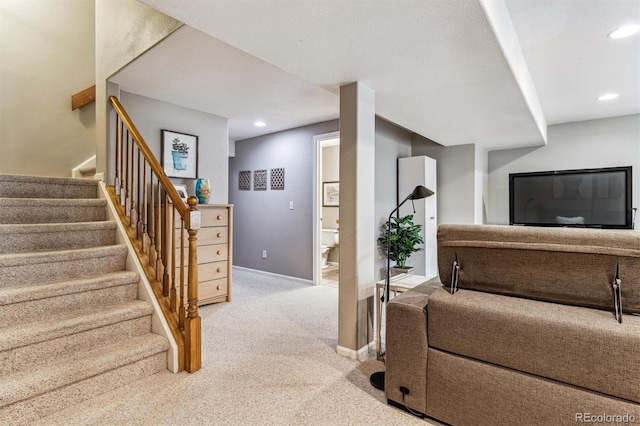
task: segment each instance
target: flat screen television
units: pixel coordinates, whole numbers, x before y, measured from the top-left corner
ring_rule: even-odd
[[[510,225],[591,227],[598,228],[632,229],[632,167],[623,167],[524,173],[509,174],[510,212]]]

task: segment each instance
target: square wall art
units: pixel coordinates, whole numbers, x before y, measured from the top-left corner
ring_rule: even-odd
[[[162,130],[162,152],[161,159],[164,170],[168,177],[196,179],[198,172],[198,136],[186,134],[168,130]]]
[[[239,190],[250,190],[251,188],[251,171],[240,171],[239,174]]]
[[[271,174],[270,178],[271,190],[284,190],[284,186],[285,168],[275,168],[271,170]]]
[[[267,190],[267,171],[268,170],[265,169],[261,170],[255,170],[254,173],[254,190]]]

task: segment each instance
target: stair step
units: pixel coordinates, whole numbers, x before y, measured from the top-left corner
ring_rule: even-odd
[[[32,321],[35,318],[44,318],[79,312],[89,306],[101,306],[135,300],[137,296],[138,274],[133,272],[122,271],[91,278],[87,278],[33,286],[0,288],[0,328]]]
[[[0,254],[9,253],[19,253],[95,247],[115,244],[116,221],[105,221],[103,222],[83,222],[68,224],[55,223],[37,224],[0,224]]]
[[[90,352],[76,355],[68,359],[3,377],[0,393],[0,424],[14,424],[18,419],[25,424],[39,417],[63,409],[166,369],[166,351],[169,345],[165,338],[152,334],[146,334],[113,345],[102,347]]]
[[[150,333],[153,310],[152,304],[137,299],[139,274],[125,270],[128,253],[126,245],[116,244],[116,222],[107,220],[107,200],[98,199],[98,182],[90,179],[72,178],[54,178],[0,174],[0,424],[28,424],[49,414],[162,371],[166,371],[169,342],[163,337]]]
[[[149,333],[153,308],[149,303],[136,300],[85,312],[76,315],[17,325],[0,329],[0,374],[5,375],[26,368],[31,369],[36,365],[56,362],[75,353],[86,352],[98,347],[112,344],[127,338]]]
[[[70,280],[82,277],[89,277],[124,270],[127,253],[127,247],[123,245],[108,246],[70,250],[32,253],[0,254],[0,287],[24,286],[32,284],[40,284]]]
[[[91,178],[95,175],[96,171],[96,167],[94,164],[93,166],[89,166],[81,167],[79,171],[82,177]]]
[[[0,174],[0,197],[13,198],[96,198],[98,181],[86,179],[74,178],[50,177],[16,175]]]
[[[68,223],[98,221],[102,221],[106,220],[106,211],[107,201],[103,199],[88,199],[22,198],[0,198],[0,223],[9,224],[32,223]]]

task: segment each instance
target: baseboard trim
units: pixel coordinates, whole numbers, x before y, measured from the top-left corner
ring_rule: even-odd
[[[336,350],[338,354],[344,357],[354,360],[359,361],[364,359],[371,351],[375,351],[375,341],[373,341],[364,346],[355,352],[355,350],[338,345]]]
[[[310,285],[314,285],[313,281],[311,280],[295,277],[280,274],[259,270],[244,267],[233,265],[233,268],[244,271],[272,277],[281,278],[295,281]]]

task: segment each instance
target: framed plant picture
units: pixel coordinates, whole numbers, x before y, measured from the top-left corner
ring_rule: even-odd
[[[162,129],[162,156],[161,154],[162,165],[168,177],[181,178],[196,179],[198,175],[198,136],[181,133]]]
[[[339,207],[339,182],[323,182],[323,207]]]

